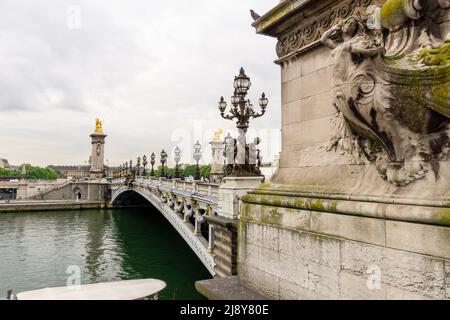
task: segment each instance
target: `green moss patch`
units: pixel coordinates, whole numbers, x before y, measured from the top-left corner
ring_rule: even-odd
[[[427,48],[422,50],[419,54],[418,58],[426,65],[431,66],[450,66],[450,43],[445,43],[438,48],[432,49]]]
[[[405,15],[404,10],[405,0],[389,0],[381,7],[381,18],[383,26],[389,29],[393,27],[402,23],[405,19]]]

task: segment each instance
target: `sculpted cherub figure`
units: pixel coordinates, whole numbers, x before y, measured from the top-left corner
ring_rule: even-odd
[[[333,77],[333,104],[337,110],[336,118],[338,122],[335,126],[336,131],[331,139],[329,149],[338,148],[340,152],[345,152],[359,156],[360,150],[356,140],[352,139],[353,132],[349,127],[346,120],[360,128],[369,135],[383,141],[370,125],[370,109],[359,106],[363,99],[369,99],[374,103],[373,94],[376,89],[376,69],[374,60],[385,51],[377,38],[368,34],[364,25],[358,17],[352,16],[326,31],[321,38],[322,43],[333,50],[331,54],[334,62]],[[363,104],[367,104],[365,100]]]

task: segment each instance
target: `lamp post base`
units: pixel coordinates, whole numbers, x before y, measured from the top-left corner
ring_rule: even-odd
[[[237,177],[233,177],[229,176],[224,178],[223,181],[224,182],[219,188],[219,207],[218,216],[224,217],[233,220],[238,218],[240,209],[239,206],[239,199],[249,191],[253,189],[258,187],[263,182],[264,178],[263,176],[255,176]]]
[[[258,177],[262,176],[260,170],[256,165],[252,164],[236,164],[229,168],[227,169],[231,172],[226,176],[233,177]]]
[[[199,165],[197,163],[196,169],[194,175],[194,180],[201,180],[201,176],[200,169]]]

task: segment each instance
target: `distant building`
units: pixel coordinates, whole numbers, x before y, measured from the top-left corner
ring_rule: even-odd
[[[88,165],[70,166],[64,166],[49,165],[47,168],[54,171],[59,172],[61,178],[66,178],[70,177],[75,178],[82,178],[89,177],[90,167],[92,167]]]
[[[7,159],[0,158],[0,169],[10,169],[10,165]]]
[[[68,177],[80,179],[81,178],[86,178],[90,177],[90,173],[91,167],[90,165],[80,165],[64,166],[54,165],[50,165],[46,167],[49,169],[60,173],[60,178],[70,178]],[[104,166],[105,176],[107,176],[115,170],[116,170],[120,167],[110,167]]]

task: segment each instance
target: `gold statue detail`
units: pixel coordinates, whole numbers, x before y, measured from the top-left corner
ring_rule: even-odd
[[[96,124],[95,133],[102,134],[104,133],[102,128],[103,122],[98,118],[96,118]]]
[[[214,132],[214,137],[213,141],[216,142],[222,142],[221,135],[222,135],[224,131],[221,129],[218,130]]]

